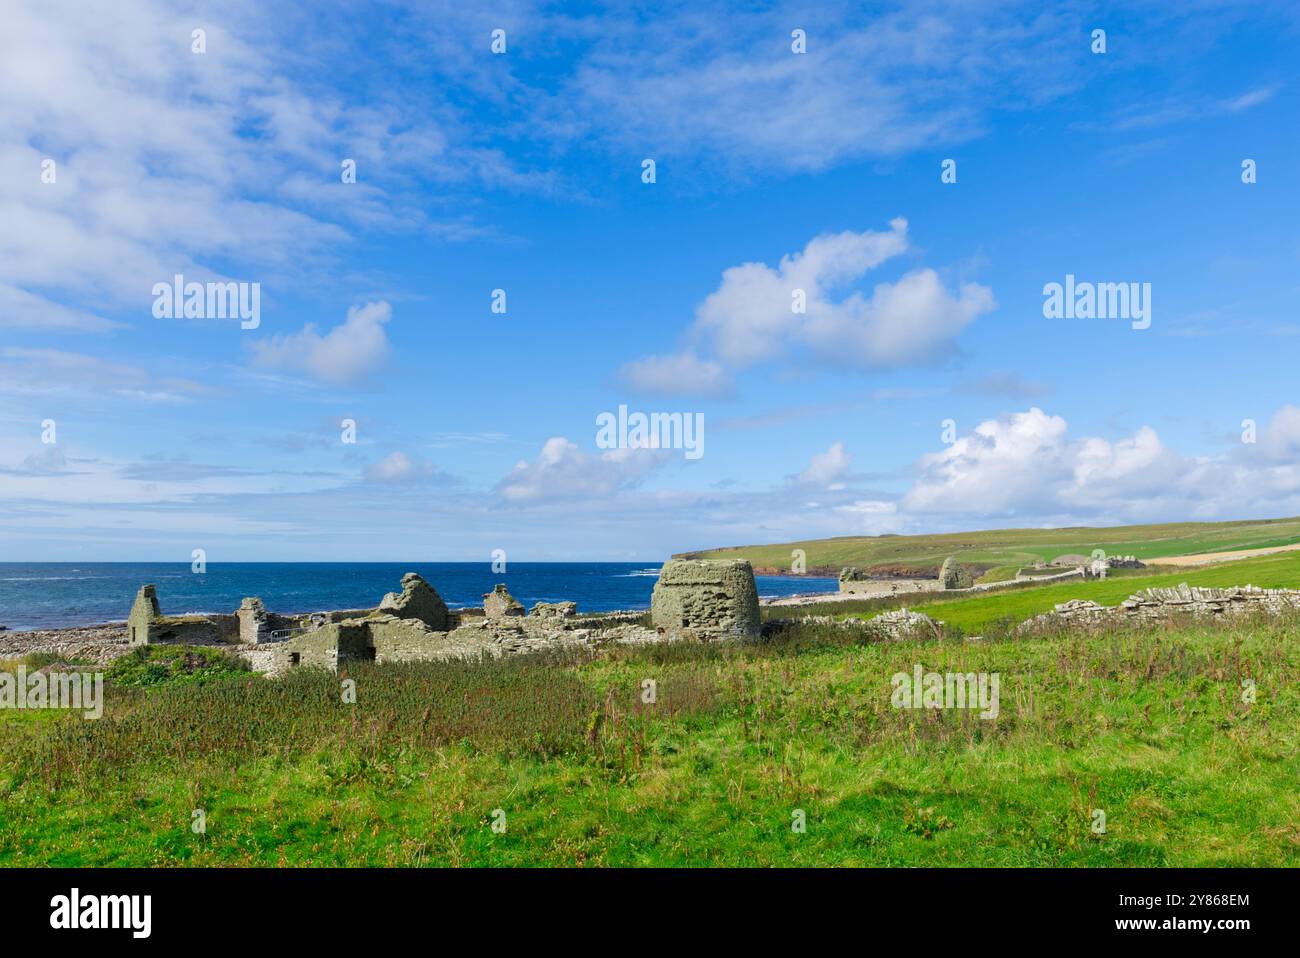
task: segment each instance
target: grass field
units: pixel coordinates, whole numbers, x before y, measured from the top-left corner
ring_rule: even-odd
[[[1162,573],[1155,568],[1140,574],[1051,585],[957,599],[937,599],[908,606],[961,629],[967,634],[979,634],[1001,623],[1018,623],[1034,615],[1049,611],[1057,604],[1076,598],[1092,600],[1104,605],[1117,605],[1133,593],[1146,588],[1176,586],[1184,582],[1193,586],[1221,588],[1248,584],[1266,588],[1300,588],[1300,552],[1290,552]]]
[[[1213,523],[1186,523],[1106,528],[1017,529],[916,536],[848,537],[716,549],[682,554],[694,558],[747,558],[757,567],[790,570],[793,549],[804,550],[808,571],[837,572],[844,567],[902,566],[933,571],[951,554],[962,562],[998,568],[997,578],[1011,577],[1018,566],[1050,560],[1064,554],[1089,554],[1096,548],[1113,555],[1135,555],[1141,560],[1166,556],[1282,546],[1300,542],[1300,518]]]
[[[357,704],[342,704],[339,676],[306,670],[274,682],[197,661],[198,676],[138,661],[122,668],[137,684],[111,681],[106,718],[90,723],[63,713],[0,711],[0,866],[63,865],[1124,865],[1296,865],[1300,849],[1300,623],[1217,631],[1195,628],[1012,641],[860,644],[851,630],[805,622],[762,644],[682,644],[608,650],[598,658],[558,655],[481,664],[358,665],[348,671],[357,684]],[[926,670],[999,673],[1002,711],[990,722],[963,710],[899,710],[890,705],[890,676],[921,664]],[[646,678],[656,682],[655,703],[641,701]],[[1257,701],[1242,701],[1244,679],[1255,682]],[[1091,831],[1098,809],[1106,814],[1105,834]],[[799,810],[807,817],[805,833],[791,828]],[[207,827],[201,835],[191,827],[200,808]]]

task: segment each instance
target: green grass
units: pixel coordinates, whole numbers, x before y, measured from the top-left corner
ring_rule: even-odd
[[[124,687],[149,687],[186,682],[197,683],[249,673],[248,666],[218,647],[204,646],[146,645],[134,648],[127,654],[115,660],[107,671],[106,679],[116,685]]]
[[[1152,865],[1296,865],[1300,856],[1300,624],[1282,623],[1221,631],[1199,628],[1049,637],[1020,642],[859,644],[850,630],[804,623],[760,645],[661,645],[466,664],[356,665],[357,704],[342,703],[339,676],[304,669],[281,681],[235,676],[209,683],[173,682],[150,688],[110,686],[105,719],[91,723],[66,715],[34,724],[0,713],[0,866],[65,865]],[[1002,713],[992,722],[965,711],[899,711],[890,705],[890,676],[919,663],[927,670],[1000,673]],[[1106,834],[1091,833],[1092,809],[1106,812]],[[1242,680],[1253,679],[1259,698],[1241,702]],[[190,829],[195,808],[206,812],[206,834]],[[646,678],[656,681],[656,702],[641,701]],[[806,813],[806,833],[790,829],[795,810]],[[491,828],[497,808],[505,812],[505,832]]]
[[[1010,568],[1053,559],[1064,554],[1089,554],[1098,547],[1110,554],[1134,555],[1141,559],[1178,555],[1280,546],[1300,542],[1300,518],[1285,519],[1211,523],[1183,523],[1105,528],[1017,529],[916,536],[844,537],[777,544],[731,547],[682,554],[694,558],[748,558],[756,567],[790,570],[793,549],[804,550],[808,570],[834,574],[848,566],[863,568],[894,565],[934,571],[947,556],[955,555],[962,563]]]
[[[1185,581],[1188,585],[1219,588],[1249,584],[1267,588],[1300,588],[1300,552],[1288,552],[1202,567],[1187,567],[1163,572],[1157,567],[1145,570],[1118,570],[1125,573],[1102,580],[1073,581],[988,594],[901,604],[939,619],[970,634],[976,634],[1009,620],[1018,623],[1032,616],[1049,611],[1057,604],[1073,599],[1089,599],[1104,605],[1117,605],[1135,592],[1148,588],[1177,586]],[[874,612],[857,613],[867,618]],[[820,607],[833,611],[833,605]]]

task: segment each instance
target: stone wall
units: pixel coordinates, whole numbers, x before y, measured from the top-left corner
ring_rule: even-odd
[[[1237,618],[1255,615],[1277,615],[1292,611],[1300,611],[1300,590],[1263,589],[1250,586],[1219,589],[1191,587],[1184,583],[1175,588],[1155,588],[1144,590],[1131,596],[1118,606],[1107,607],[1090,600],[1078,599],[1056,605],[1054,610],[1028,620],[1018,628],[1023,632],[1047,631],[1066,626],[1094,627],[1114,624],[1169,621],[1180,617],[1203,618]]]
[[[140,587],[128,618],[128,640],[130,645],[142,645],[160,643],[199,645],[232,644],[239,641],[240,622],[236,615],[211,614],[205,615],[165,616],[160,613],[155,585],[150,584]]]
[[[429,660],[446,646],[449,632],[433,630],[420,621],[389,616],[376,616],[366,620],[369,641],[372,647],[375,661],[379,663]]]
[[[747,560],[669,560],[662,568],[652,594],[651,613],[655,628],[670,637],[712,640],[727,638],[756,638],[762,633],[756,585],[751,565]]]
[[[339,663],[339,647],[340,637],[336,625],[315,633],[298,636],[289,641],[273,642],[243,647],[240,654],[246,659],[253,670],[275,678],[297,667],[320,668],[336,671]]]
[[[271,632],[270,617],[261,599],[256,597],[243,599],[236,613],[239,624],[239,640],[241,644],[259,644],[268,640]]]
[[[839,592],[858,595],[869,598],[895,595],[942,591],[942,583],[937,579],[840,579],[839,584]]]

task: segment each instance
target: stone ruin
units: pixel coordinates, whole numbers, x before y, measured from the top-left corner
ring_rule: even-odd
[[[524,606],[511,596],[504,584],[498,584],[491,593],[483,594],[485,616],[489,619],[498,619],[510,617],[519,617],[525,615]]]
[[[943,590],[969,589],[974,585],[974,581],[968,572],[957,563],[955,557],[949,556],[942,564],[939,574],[939,580]]]
[[[944,622],[932,619],[925,614],[903,608],[883,613],[874,617],[866,623],[888,640],[913,640],[942,638],[944,633]]]
[[[219,644],[233,640],[239,633],[239,620],[237,615],[197,615],[166,616],[161,614],[155,586],[147,583],[138,590],[128,620],[128,644],[135,645],[171,642],[198,645]]]
[[[450,619],[449,610],[442,598],[422,577],[415,573],[406,573],[401,580],[402,593],[386,593],[377,610],[377,614],[388,615],[398,619],[417,619],[436,631],[446,631],[449,627]]]
[[[1183,583],[1175,588],[1151,588],[1132,595],[1118,606],[1107,607],[1090,600],[1077,599],[1056,605],[1053,611],[1029,619],[1018,628],[1018,632],[1027,633],[1052,630],[1067,626],[1099,627],[1115,624],[1165,622],[1182,617],[1203,618],[1238,618],[1260,615],[1274,616],[1300,609],[1300,590],[1264,589],[1251,586],[1218,589],[1195,587]]]
[[[296,667],[320,667],[336,670],[345,663],[363,661],[387,662],[474,659],[566,646],[593,647],[609,642],[633,643],[658,641],[663,637],[640,623],[641,614],[616,613],[589,620],[578,616],[575,602],[537,602],[527,614],[503,584],[484,596],[483,610],[451,611],[436,590],[417,573],[408,573],[401,578],[402,591],[386,594],[375,609],[331,611],[289,616],[267,611],[260,597],[245,598],[233,615],[164,616],[160,613],[156,588],[147,584],[138,591],[128,622],[128,639],[133,646],[158,643],[224,645],[248,661],[253,670],[277,677]],[[751,573],[748,584],[757,621],[756,594]]]
[[[861,630],[866,638],[889,641],[942,639],[946,633],[946,624],[923,613],[901,608],[882,613],[870,619],[863,619],[854,617],[838,618],[827,615],[809,616],[797,621],[830,625],[844,629]]]
[[[758,638],[762,630],[757,591],[751,564],[746,560],[702,560],[674,559],[664,564],[652,594],[651,607],[652,622],[656,630],[667,637],[709,641],[730,638]]]
[[[838,591],[862,596],[866,598],[971,588],[975,586],[975,582],[968,572],[957,563],[955,557],[948,557],[943,563],[936,578],[872,578],[864,571],[855,567],[846,567],[841,570],[838,581]]]
[[[550,603],[540,601],[535,603],[529,614],[545,618],[565,619],[574,617],[577,613],[577,603],[572,601],[566,601]]]

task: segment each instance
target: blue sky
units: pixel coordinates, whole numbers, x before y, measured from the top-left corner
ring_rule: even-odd
[[[680,3],[632,15],[621,5],[328,3],[306,17],[244,4],[127,3],[102,12],[48,0],[16,0],[0,42],[0,560],[187,560],[195,548],[218,560],[487,560],[657,559],[692,548],[817,536],[1300,515],[1300,412],[1294,370],[1298,339],[1297,16],[1286,4],[740,4],[730,11]],[[261,284],[261,322],[155,318],[152,287],[175,276]],[[1151,284],[1151,321],[1044,318],[1043,287],[1070,274],[1082,281]],[[618,408],[703,415],[705,451],[598,448],[595,417]],[[357,421],[356,443],[342,442],[342,420]],[[807,294],[807,312],[791,312],[792,289]],[[343,160],[356,160],[356,183],[341,182]],[[1092,30],[1106,30],[1106,52],[1092,53]],[[1257,183],[1242,183],[1244,159],[1256,161]],[[940,181],[945,159],[956,160],[957,182]],[[506,313],[491,311],[494,289],[506,291]]]

